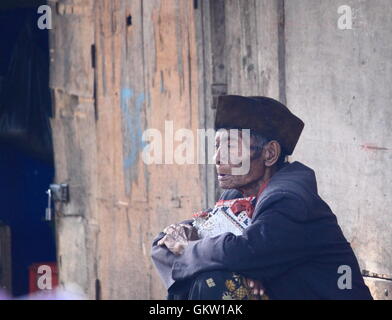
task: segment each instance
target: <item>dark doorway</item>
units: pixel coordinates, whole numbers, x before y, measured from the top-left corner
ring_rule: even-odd
[[[45,211],[47,204],[46,191],[54,177],[53,155],[49,119],[51,115],[50,94],[48,80],[49,68],[48,30],[40,30],[37,25],[37,21],[40,16],[37,12],[38,6],[45,3],[41,1],[3,1],[0,5],[0,31],[2,35],[0,45],[0,225],[4,226],[1,230],[7,230],[7,235],[0,236],[1,248],[9,248],[11,269],[6,268],[7,260],[5,256],[7,249],[3,250],[3,264],[0,260],[0,283],[15,296],[26,295],[29,291],[29,267],[36,263],[56,261],[55,230],[54,221],[45,221]]]

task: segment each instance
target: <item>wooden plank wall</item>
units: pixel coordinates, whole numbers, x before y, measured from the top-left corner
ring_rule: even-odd
[[[54,136],[56,171],[56,181],[70,185],[70,203],[57,206],[56,211],[60,279],[63,284],[77,283],[91,299],[130,299],[165,298],[165,291],[150,261],[150,248],[153,237],[168,224],[191,217],[192,212],[215,203],[215,186],[214,166],[192,165],[146,165],[140,160],[144,145],[140,139],[146,128],[155,128],[164,133],[165,120],[174,120],[174,130],[181,128],[195,129],[213,127],[213,98],[221,92],[279,97],[279,76],[277,32],[279,20],[279,1],[262,0],[254,1],[224,0],[202,1],[163,0],[82,0],[50,0],[54,15],[54,28],[51,32],[51,87],[53,94],[55,115],[52,121]]]
[[[97,153],[94,78],[91,50],[95,40],[93,1],[75,1],[48,2],[52,6],[53,20],[53,28],[50,33],[50,86],[52,90],[54,109],[54,116],[52,123],[55,156],[56,182],[69,184],[71,201],[65,205],[58,206],[56,212],[58,259],[61,282],[67,285],[76,284],[80,286],[89,297],[93,298],[95,294],[96,264],[97,253],[96,248],[98,227],[97,220],[96,198],[97,180]]]
[[[102,284],[102,298],[164,298],[163,288],[150,260],[150,247],[152,239],[162,228],[173,222],[189,218],[195,210],[199,210],[202,204],[203,194],[200,167],[196,165],[151,165],[147,166],[140,161],[140,153],[142,149],[141,134],[146,128],[154,128],[165,133],[165,120],[174,120],[174,129],[185,128],[196,130],[199,126],[198,83],[198,76],[192,2],[180,1],[157,1],[125,1],[119,8],[102,11],[115,11],[118,15],[112,18],[119,29],[117,34],[101,39],[97,47],[99,53],[98,70],[98,123],[102,123],[99,132],[98,145],[113,154],[111,158],[103,158],[99,167],[106,168],[116,166],[116,171],[102,175],[100,185],[102,189],[98,197],[103,199],[99,205],[100,217],[100,249],[101,255],[98,274]],[[112,89],[104,93],[104,87],[112,76],[110,71],[103,77],[103,71],[114,52],[119,55],[120,59],[112,62],[113,68],[117,68],[117,82],[113,88],[117,93],[113,102]],[[113,187],[113,194],[109,196],[104,181],[111,181]],[[108,140],[107,127],[116,130]],[[105,1],[101,5],[112,6],[112,1]],[[127,26],[124,22],[131,17],[132,24]],[[117,146],[113,146],[113,141],[117,141]],[[97,24],[106,25],[97,20]],[[108,50],[107,54],[103,54],[103,50]]]
[[[61,282],[65,284],[75,283],[81,286],[89,298],[116,299],[163,298],[165,293],[150,260],[150,247],[153,237],[168,224],[190,217],[193,212],[202,208],[204,199],[202,166],[194,165],[144,165],[140,157],[142,149],[141,135],[146,128],[155,128],[164,133],[165,120],[174,120],[174,130],[180,128],[199,129],[199,80],[193,2],[168,0],[134,1],[72,1],[52,1],[55,28],[51,33],[51,84],[55,105],[55,116],[52,123],[53,127],[56,159],[56,181],[70,184],[70,203],[57,208],[58,248]]]

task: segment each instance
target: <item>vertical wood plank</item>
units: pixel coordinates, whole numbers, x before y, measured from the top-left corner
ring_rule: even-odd
[[[51,50],[50,87],[55,88],[60,88],[70,94],[91,98],[93,95],[93,75],[91,72],[91,47],[94,41],[93,14],[93,10],[94,0],[88,0],[83,1],[77,0],[67,0],[57,1],[51,0],[49,3],[52,9],[54,27],[51,31]]]
[[[97,123],[98,173],[98,195],[97,204],[99,229],[97,267],[102,299],[145,298],[165,298],[165,293],[160,280],[151,263],[150,248],[153,237],[168,224],[188,218],[202,206],[203,198],[200,169],[198,165],[145,165],[140,158],[143,147],[141,135],[146,128],[155,128],[165,135],[165,120],[173,120],[174,129],[189,128],[195,132],[199,125],[199,110],[197,57],[192,3],[180,1],[123,1],[115,5],[112,1],[103,0],[98,2],[96,15],[97,75],[97,101],[98,119]],[[106,26],[116,25],[115,32]],[[132,25],[127,25],[127,21],[132,21]]]
[[[229,0],[225,1],[226,29],[226,42],[228,70],[228,92],[232,94],[249,95],[264,95],[279,99],[279,77],[278,54],[278,1],[252,0]]]
[[[51,122],[53,135],[55,159],[55,182],[60,183],[68,183],[70,190],[70,202],[62,205],[57,205],[56,212],[57,236],[57,243],[60,283],[65,285],[72,284],[78,284],[88,297],[94,297],[94,276],[95,255],[94,246],[97,230],[95,213],[96,161],[95,115],[94,100],[94,72],[92,64],[91,47],[94,42],[93,9],[92,1],[68,1],[49,1],[52,8],[54,28],[50,33],[50,86],[53,92],[54,117]]]

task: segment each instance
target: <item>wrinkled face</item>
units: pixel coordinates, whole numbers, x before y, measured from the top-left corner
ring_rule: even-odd
[[[256,153],[252,146],[254,142],[251,137],[250,143],[243,143],[243,137],[241,131],[234,135],[229,135],[225,129],[222,129],[217,131],[215,138],[216,150],[215,157],[215,161],[218,177],[219,184],[222,189],[239,189],[262,179],[265,171],[265,166],[261,155]],[[246,156],[248,158],[249,170],[242,174],[233,174],[236,168],[244,167],[244,161]],[[238,163],[237,159],[241,159],[242,161]]]

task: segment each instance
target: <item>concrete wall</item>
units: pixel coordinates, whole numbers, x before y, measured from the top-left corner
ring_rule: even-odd
[[[285,2],[285,34],[286,93],[288,106],[305,121],[305,128],[293,158],[302,161],[316,170],[320,193],[335,212],[346,236],[354,248],[362,268],[378,274],[392,274],[392,213],[391,209],[392,203],[392,134],[391,128],[392,118],[391,102],[392,98],[392,44],[391,40],[392,26],[392,11],[391,2],[387,0],[349,1],[291,0]],[[352,29],[340,30],[337,24],[339,18],[338,9],[343,4],[352,7],[353,19]]]

